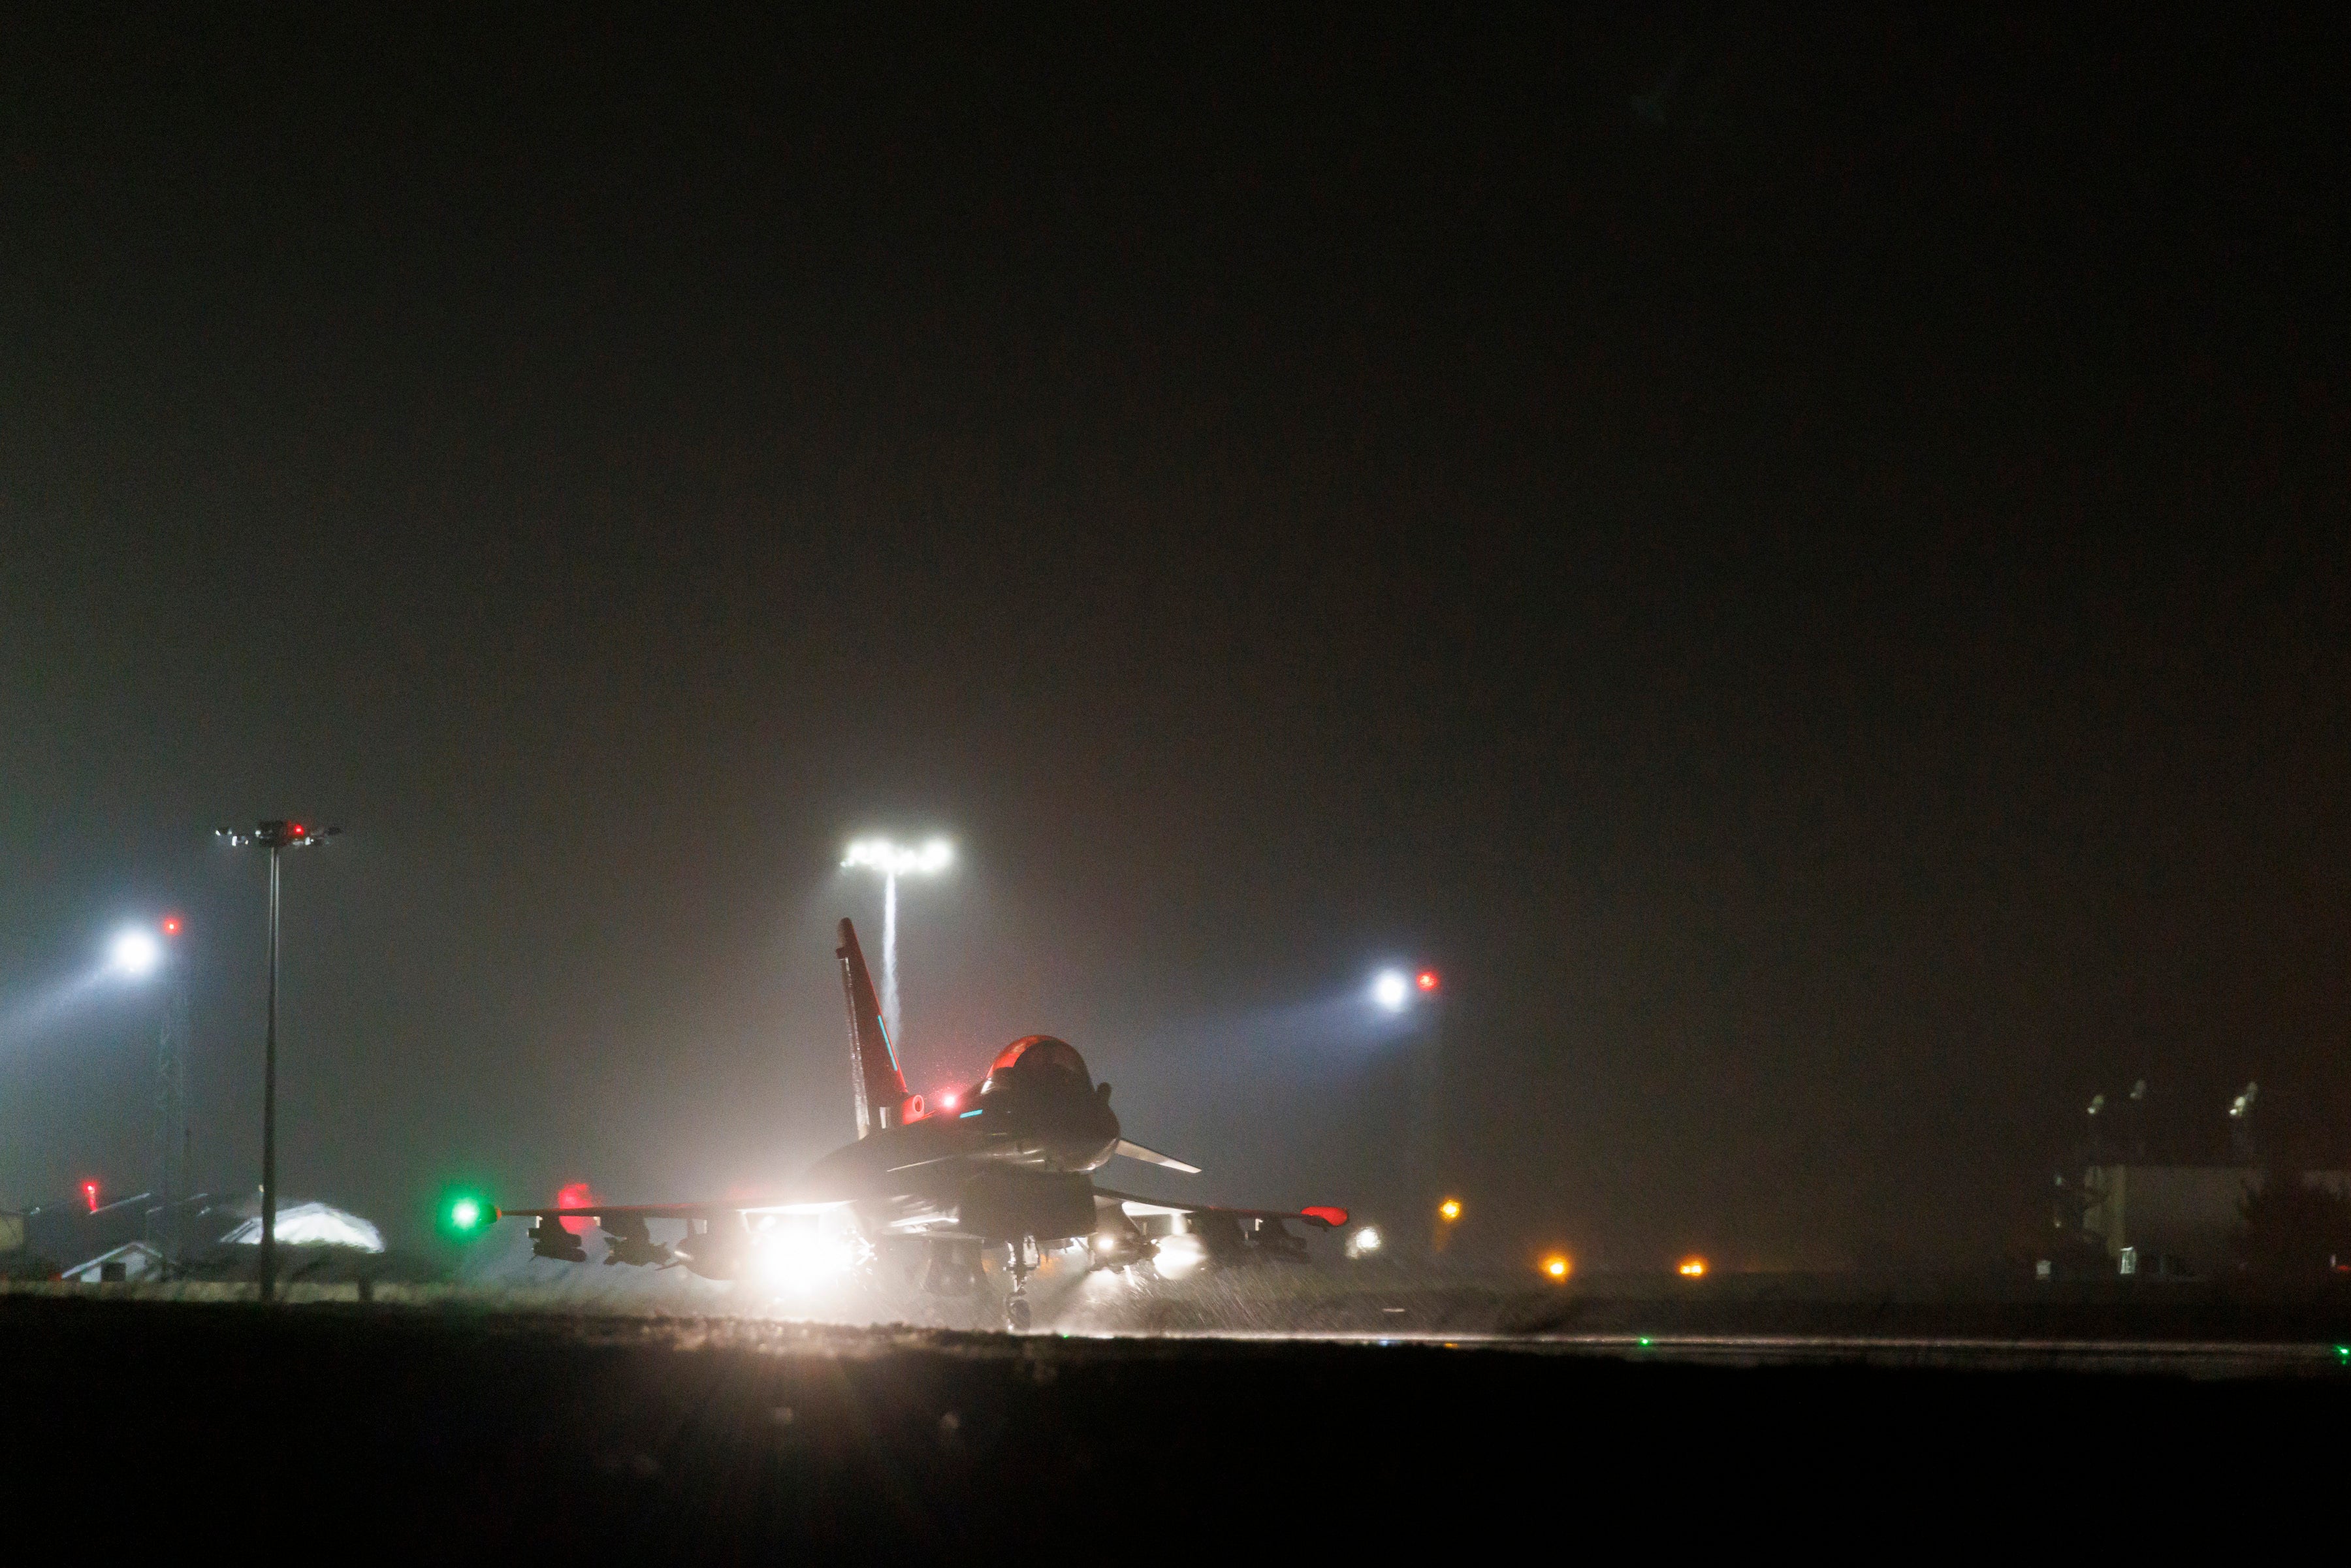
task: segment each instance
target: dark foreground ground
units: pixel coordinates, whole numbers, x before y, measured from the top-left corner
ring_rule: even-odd
[[[0,1298],[7,1375],[0,1467],[16,1531],[47,1521],[117,1538],[253,1542],[268,1556],[512,1558],[635,1546],[704,1562],[925,1548],[1259,1560],[1279,1542],[1401,1545],[1416,1531],[1467,1552],[1630,1537],[1667,1547],[1769,1535],[1821,1549],[1869,1547],[1889,1517],[1919,1545],[1980,1531],[2022,1549],[2061,1533],[2238,1523],[2259,1535],[2328,1503],[2351,1418],[2351,1358],[2329,1340],[2334,1311],[1978,1319],[2009,1337],[1949,1340],[1910,1320],[1896,1333],[1742,1334],[1721,1322],[1670,1333],[1458,1342],[1029,1337],[478,1308],[208,1304],[15,1295]]]

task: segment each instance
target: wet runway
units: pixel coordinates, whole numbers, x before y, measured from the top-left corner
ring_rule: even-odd
[[[46,1509],[89,1508],[120,1492],[170,1512],[265,1510],[280,1526],[468,1556],[647,1543],[726,1559],[880,1544],[998,1551],[1031,1539],[1159,1548],[1212,1528],[1376,1538],[1410,1522],[1481,1533],[1505,1516],[1584,1517],[1594,1509],[1670,1507],[1698,1521],[1796,1518],[1830,1485],[1879,1500],[1968,1492],[1972,1521],[2040,1495],[2056,1464],[2068,1487],[2180,1471],[2214,1482],[2255,1459],[2274,1472],[2332,1452],[2285,1435],[2335,1430],[2351,1409],[2351,1358],[2324,1338],[2072,1340],[1919,1335],[1724,1333],[1008,1335],[923,1329],[831,1327],[752,1317],[499,1310],[467,1304],[280,1307],[13,1295],[0,1299],[14,1407],[0,1466]]]
[[[1578,1353],[1736,1367],[1825,1365],[1940,1369],[1956,1371],[2145,1374],[2213,1378],[2307,1376],[2338,1377],[2351,1372],[2351,1345],[2325,1341],[2242,1343],[2215,1341],[2024,1339],[1761,1334],[1686,1335],[1562,1334],[1533,1341],[1497,1338],[1475,1343],[1557,1354]]]

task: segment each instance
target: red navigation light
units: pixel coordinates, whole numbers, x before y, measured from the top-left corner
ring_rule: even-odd
[[[1417,988],[1424,992],[1434,992],[1438,987],[1438,977],[1434,970],[1424,970],[1419,973],[1416,978]]]
[[[1304,1218],[1320,1223],[1327,1228],[1337,1228],[1344,1226],[1348,1219],[1348,1211],[1340,1207],[1323,1206],[1307,1207],[1300,1211]]]
[[[99,1207],[99,1184],[94,1181],[87,1181],[82,1184],[82,1187],[89,1212],[95,1213]]]
[[[181,928],[181,922],[177,916],[167,916],[162,923],[162,929],[166,936],[177,936]]]
[[[568,1184],[559,1188],[555,1205],[560,1208],[579,1208],[591,1207],[594,1202],[589,1184],[583,1181]],[[572,1235],[585,1235],[592,1223],[588,1217],[567,1217],[559,1220],[560,1225]]]

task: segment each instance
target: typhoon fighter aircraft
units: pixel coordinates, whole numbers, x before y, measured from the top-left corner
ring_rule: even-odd
[[[606,1236],[605,1263],[684,1267],[709,1279],[773,1281],[826,1268],[857,1270],[884,1284],[895,1278],[935,1294],[969,1295],[980,1290],[984,1251],[1001,1247],[1012,1282],[1005,1319],[1016,1330],[1029,1325],[1026,1283],[1048,1247],[1079,1245],[1095,1268],[1133,1269],[1179,1249],[1186,1261],[1247,1262],[1303,1256],[1303,1241],[1288,1221],[1330,1230],[1346,1224],[1345,1210],[1326,1206],[1289,1212],[1160,1202],[1097,1186],[1092,1175],[1118,1155],[1196,1175],[1197,1167],[1124,1139],[1107,1083],[1094,1084],[1078,1051],[1052,1036],[1027,1035],[1002,1050],[981,1082],[929,1105],[905,1084],[851,920],[841,920],[838,933],[858,1138],[818,1161],[783,1203],[584,1204],[496,1211],[497,1217],[531,1218],[534,1254],[583,1263],[587,1253],[572,1228],[591,1222]],[[653,1240],[650,1220],[685,1221],[686,1235],[672,1245]]]

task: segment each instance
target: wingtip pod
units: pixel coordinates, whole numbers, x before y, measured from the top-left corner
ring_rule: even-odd
[[[1301,1217],[1327,1229],[1336,1229],[1343,1227],[1348,1221],[1348,1211],[1343,1208],[1328,1206],[1304,1207],[1301,1212]]]

